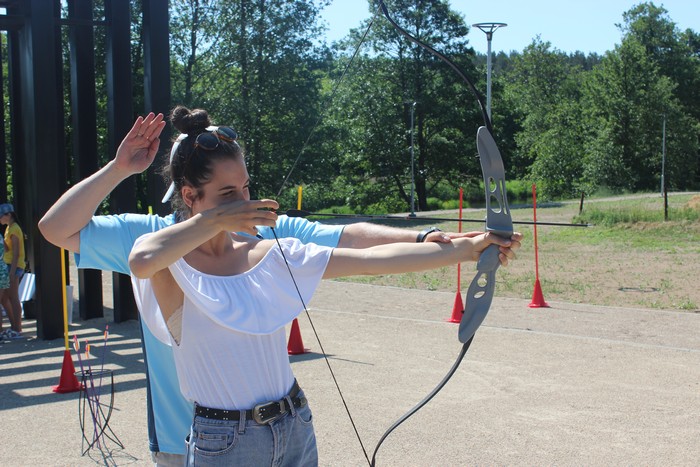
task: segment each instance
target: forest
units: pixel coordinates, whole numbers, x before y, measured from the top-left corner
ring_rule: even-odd
[[[457,207],[458,188],[463,187],[468,203],[483,200],[483,186],[476,148],[476,131],[483,123],[477,100],[449,66],[400,35],[378,11],[375,0],[364,2],[368,19],[332,45],[324,42],[320,11],[327,0],[170,0],[170,33],[172,103],[208,109],[215,122],[236,128],[246,152],[254,197],[276,198],[284,209],[296,207],[298,187],[303,187],[304,209],[376,213],[409,211],[413,174],[416,211]],[[525,199],[535,182],[539,199],[552,200],[604,193],[659,191],[663,160],[665,187],[670,191],[700,189],[700,34],[690,29],[680,31],[666,9],[649,1],[620,12],[621,41],[603,55],[563,52],[536,36],[524,50],[493,55],[492,114],[494,134],[504,159],[511,199]],[[386,4],[397,24],[456,63],[484,96],[486,89],[486,57],[471,48],[484,35],[444,0],[386,0]],[[132,0],[134,82],[143,83],[140,1]],[[134,86],[136,109],[142,108],[142,88]],[[97,75],[98,96],[105,79]],[[114,156],[102,151],[102,164]]]

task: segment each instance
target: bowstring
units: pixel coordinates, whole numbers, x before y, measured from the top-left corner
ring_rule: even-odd
[[[321,111],[303,145],[281,185],[276,197],[280,196],[302,156],[307,148],[312,137],[328,109],[329,103],[333,101],[339,89],[342,82],[360,50],[373,25],[376,18],[380,13],[380,9],[377,9],[375,13],[371,18],[369,23],[362,36],[356,45],[350,59],[344,68],[339,79],[336,82],[331,92],[322,105]],[[367,463],[371,466],[368,453],[363,442],[344,396],[314,324],[291,269],[290,265],[282,248],[274,228],[271,228],[275,239],[302,305],[328,369],[353,429]]]
[[[486,129],[492,134],[492,128],[491,121],[486,111],[482,97],[472,82],[462,70],[450,59],[429,45],[415,37],[396,23],[396,21],[391,17],[383,0],[377,0],[379,7],[383,13],[383,16],[390,22],[392,26],[413,43],[426,50],[444,62],[452,68],[469,87],[476,99],[479,105]],[[447,383],[451,378],[459,367],[471,344],[473,335],[463,346],[455,362],[443,379],[426,397],[389,427],[382,436],[375,447],[369,467],[375,467],[376,456],[383,442],[395,429],[428,403]]]
[[[341,83],[358,53],[376,18],[380,13],[403,35],[418,46],[423,48],[444,62],[458,74],[471,90],[479,105],[485,125],[489,132],[492,132],[491,121],[486,111],[482,96],[468,77],[454,62],[432,47],[416,38],[398,25],[390,15],[383,0],[377,0],[378,7],[362,37],[356,46],[352,56],[335,85],[330,95],[323,104],[321,112],[290,169],[283,181],[277,194],[279,197],[307,147],[310,140],[325,114],[328,104],[335,96]],[[453,366],[439,384],[421,401],[417,405],[398,420],[384,433],[375,447],[371,461],[349,409],[329,360],[302,296],[274,228],[271,228],[273,234],[312,329],[349,419],[369,467],[375,467],[376,456],[383,442],[391,432],[431,400],[447,383],[456,371],[467,352],[474,337],[464,344]]]
[[[340,77],[335,83],[330,95],[326,98],[321,107],[321,111],[315,122],[300,151],[283,181],[276,196],[280,196],[302,156],[307,148],[311,139],[322,119],[325,115],[329,107],[329,103],[334,100],[339,88],[349,69],[359,52],[361,47],[373,25],[376,18],[381,11],[378,9],[375,14],[371,17],[370,21],[362,36],[356,45],[353,53],[349,61],[343,70]]]
[[[280,251],[299,298],[303,306],[304,311],[309,322],[324,359],[340,397],[351,424],[364,455],[368,465],[372,466],[366,449],[350,411],[331,365],[329,359],[314,325],[307,307],[291,269],[290,265],[282,248],[281,244],[274,228],[270,228],[273,234],[278,247]]]

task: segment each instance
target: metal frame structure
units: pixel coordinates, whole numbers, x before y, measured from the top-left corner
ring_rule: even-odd
[[[67,0],[67,18],[61,18],[61,0],[0,0],[0,8],[5,8],[6,14],[0,16],[0,29],[8,33],[8,77],[9,122],[5,122],[5,113],[0,111],[0,131],[9,124],[10,131],[13,197],[20,221],[28,237],[26,248],[29,264],[36,277],[34,316],[37,320],[37,333],[39,338],[52,339],[63,336],[61,250],[47,242],[38,231],[37,222],[68,187],[69,175],[75,183],[98,170],[96,118],[95,61],[95,27],[105,27],[106,44],[108,148],[113,155],[120,141],[130,128],[137,113],[150,111],[167,113],[170,106],[168,0],[143,0],[144,88],[145,109],[133,109],[133,66],[131,62],[131,2],[123,0],[105,0],[105,19],[93,20],[93,0]],[[80,316],[85,319],[103,316],[102,280],[100,271],[79,272]],[[128,276],[115,273],[113,280],[114,318],[116,322],[138,318]],[[63,74],[63,30],[68,29],[68,44],[70,51],[70,96],[72,140],[74,160],[69,161],[65,131],[65,90]],[[117,213],[137,211],[134,178],[121,184],[112,195],[112,203]],[[162,212],[158,199],[165,189],[151,171],[149,179],[149,203]],[[0,94],[0,104],[4,104],[4,95]]]

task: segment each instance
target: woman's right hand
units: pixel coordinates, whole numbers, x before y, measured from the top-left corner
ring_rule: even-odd
[[[229,202],[218,206],[207,211],[201,214],[212,217],[222,231],[231,232],[240,232],[255,235],[257,234],[256,226],[260,226],[275,227],[278,216],[275,211],[280,207],[275,200],[267,199],[261,200],[238,200]]]

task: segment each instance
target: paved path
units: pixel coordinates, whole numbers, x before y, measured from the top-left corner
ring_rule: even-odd
[[[700,314],[551,303],[551,308],[528,309],[529,300],[497,299],[456,375],[436,398],[389,437],[377,456],[379,466],[548,465],[696,465],[700,456]],[[443,376],[459,352],[456,325],[443,322],[450,314],[455,294],[371,286],[339,282],[324,282],[310,305],[313,320],[366,447],[370,451],[389,424],[420,400]],[[111,449],[106,460],[96,449],[81,457],[77,394],[54,394],[50,388],[59,383],[64,341],[25,340],[0,343],[0,410],[4,438],[0,446],[0,465],[150,465],[146,440],[144,375],[136,321],[111,325],[106,362],[116,373],[116,409],[110,422],[126,449]],[[367,465],[305,316],[300,321],[304,343],[313,352],[291,358],[295,372],[312,403],[322,466],[360,466]],[[98,356],[106,320],[92,320],[71,325],[70,332],[91,342]],[[33,321],[24,323],[31,336]]]

